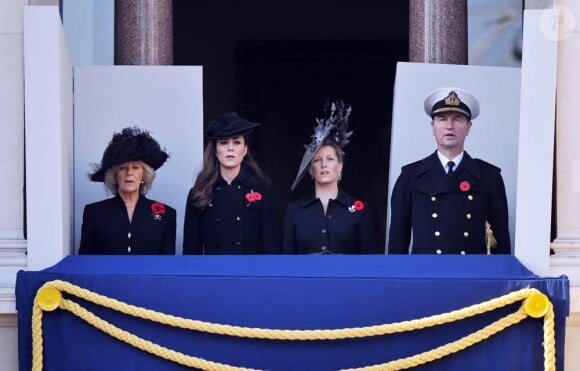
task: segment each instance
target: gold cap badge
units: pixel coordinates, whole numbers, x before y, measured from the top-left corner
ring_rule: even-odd
[[[451,91],[447,97],[445,98],[444,102],[446,106],[459,106],[461,103],[460,99],[454,91]]]

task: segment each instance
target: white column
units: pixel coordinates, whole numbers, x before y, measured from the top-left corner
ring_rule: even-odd
[[[23,36],[22,11],[24,0],[0,1],[0,136],[1,140],[0,151],[0,204],[2,208],[0,215],[0,345],[0,370],[17,370],[17,322],[14,291],[16,272],[26,267],[26,242],[24,238],[24,103],[23,66]]]
[[[556,147],[557,171],[557,238],[553,246],[558,253],[573,253],[580,256],[580,153],[578,145],[580,138],[580,126],[578,122],[580,115],[580,104],[578,104],[578,88],[580,84],[580,73],[577,68],[580,63],[580,2],[576,0],[561,1],[559,23],[557,107],[556,117],[557,121],[556,135],[557,141]]]
[[[571,284],[570,293],[570,316],[567,320],[566,337],[566,368],[575,369],[580,363],[580,354],[576,351],[580,346],[580,209],[580,148],[578,144],[580,139],[580,127],[578,123],[580,112],[579,98],[580,74],[578,67],[580,60],[580,2],[576,0],[559,0],[556,7],[560,12],[554,23],[558,25],[558,58],[556,118],[556,187],[557,229],[556,239],[551,246],[555,253],[550,260],[550,275],[555,276],[564,274],[568,276]]]
[[[0,214],[0,313],[15,313],[13,289],[15,281],[15,273],[26,266],[26,242],[24,238],[24,99],[23,72],[23,50],[22,1],[1,1],[0,6],[0,88],[0,136],[1,140],[0,151],[0,202],[2,210]]]
[[[552,196],[552,187],[555,109],[557,58],[557,42],[551,36],[550,32],[543,27],[546,19],[552,19],[558,15],[553,8],[547,9],[528,9],[524,10],[523,55],[521,76],[520,113],[516,210],[515,247],[515,256],[533,272],[541,276],[549,275],[549,254]]]
[[[580,308],[580,170],[580,148],[578,144],[580,137],[580,129],[578,122],[580,111],[578,87],[580,83],[580,74],[577,67],[580,62],[580,3],[576,0],[558,1],[559,18],[557,18],[558,30],[558,72],[556,124],[556,189],[557,231],[555,241],[550,245],[556,254],[550,258],[550,274],[555,275],[564,274],[568,276],[572,285],[571,296],[573,304]]]
[[[24,42],[26,141],[26,175],[28,267],[31,271],[45,268],[56,263],[64,256],[70,253],[72,246],[72,158],[73,154],[72,141],[72,69],[57,7],[44,6],[40,7],[24,7]]]

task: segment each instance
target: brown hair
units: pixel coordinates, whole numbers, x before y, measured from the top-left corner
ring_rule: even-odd
[[[343,163],[345,154],[340,145],[333,140],[325,140],[322,144],[318,149],[319,151],[321,147],[328,146],[329,146],[333,148],[334,149],[339,163]]]
[[[216,154],[216,140],[211,140],[206,146],[203,157],[203,166],[201,170],[198,174],[193,189],[193,196],[191,201],[196,208],[201,211],[208,207],[212,200],[212,195],[213,187],[220,178],[220,166]],[[261,180],[268,184],[271,183],[266,175],[260,168],[250,152],[249,147],[248,150],[240,166],[248,169]],[[243,136],[245,145],[248,145],[248,138]]]

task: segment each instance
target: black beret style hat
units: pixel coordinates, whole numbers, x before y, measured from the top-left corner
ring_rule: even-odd
[[[223,139],[246,135],[253,131],[254,128],[260,124],[246,120],[238,115],[239,114],[234,112],[232,113],[224,113],[215,118],[210,122],[206,131],[206,137],[212,139]]]
[[[168,158],[168,154],[162,149],[157,141],[153,139],[147,130],[142,130],[137,127],[127,127],[122,130],[122,132],[114,134],[112,139],[108,144],[104,152],[100,165],[95,165],[95,172],[89,175],[91,181],[103,182],[107,171],[114,166],[129,161],[143,161],[156,170],[161,167]]]

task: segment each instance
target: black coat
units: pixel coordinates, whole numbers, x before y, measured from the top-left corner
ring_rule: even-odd
[[[479,159],[473,159],[465,152],[462,160],[457,169],[450,175],[446,174],[436,152],[423,160],[404,166],[393,190],[391,201],[391,219],[388,248],[390,254],[408,254],[412,231],[413,244],[412,254],[486,254],[485,222],[489,221],[498,245],[491,253],[510,253],[511,247],[508,225],[508,209],[504,183],[500,173],[500,169]]]
[[[360,210],[355,210],[353,206],[357,200],[340,189],[336,200],[329,200],[325,216],[322,203],[313,193],[303,199],[289,203],[285,214],[284,225],[283,249],[285,254],[372,254],[375,249],[375,244],[372,221],[368,207],[363,203],[364,207]]]
[[[146,255],[165,254],[170,255],[175,254],[176,232],[176,210],[164,204],[164,213],[155,208],[160,204],[141,195],[135,207],[132,222],[129,221],[127,210],[123,200],[118,195],[112,198],[86,205],[84,211],[79,254],[106,255]]]
[[[213,187],[211,204],[205,210],[199,211],[192,203],[193,189],[189,193],[187,200],[184,227],[183,254],[280,254],[280,236],[277,212],[271,188],[243,167],[237,177],[229,184],[221,178]],[[250,201],[245,197],[253,192],[262,196],[260,200]]]

